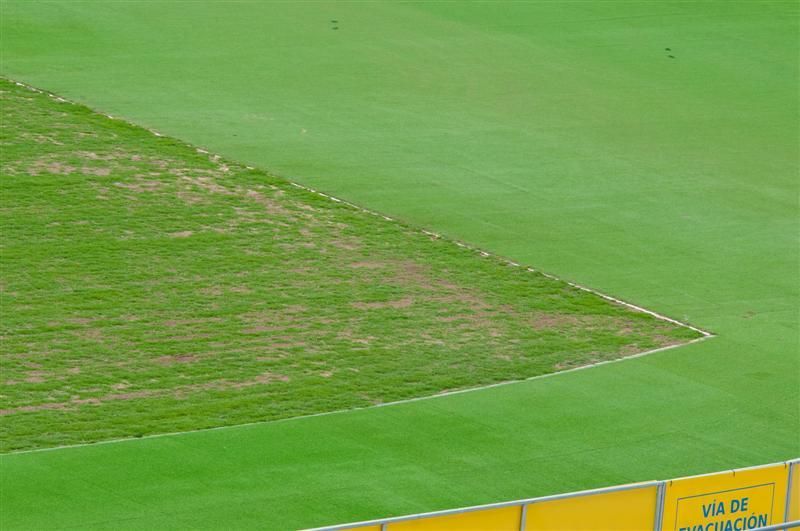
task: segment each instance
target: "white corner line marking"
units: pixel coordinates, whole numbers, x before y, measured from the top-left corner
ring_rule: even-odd
[[[714,337],[713,333],[611,296],[582,285],[530,267],[526,267],[527,271],[540,274],[546,277],[600,297],[608,301],[694,331],[700,333],[702,337],[686,342],[659,348],[631,355],[522,379],[505,381],[492,384],[367,406],[318,413],[300,416],[184,431],[154,434],[141,437],[130,437],[93,442],[3,453],[0,457],[50,451],[163,437],[284,422],[398,405],[467,393],[519,383],[542,379],[641,357],[695,343]],[[282,179],[290,185],[368,214],[380,217],[389,222],[396,222],[392,218],[321,192],[292,180]],[[449,240],[455,245],[475,252],[484,257],[495,257],[510,266],[519,267],[518,263],[456,240]],[[73,102],[23,83],[14,81],[17,85],[38,93],[45,94],[58,101],[74,104]],[[212,153],[196,146],[186,143],[186,145],[200,153],[209,154],[212,161],[224,161],[221,155]],[[439,234],[423,229],[417,229],[421,233],[438,239],[443,237]],[[146,129],[156,137],[164,136],[152,129]],[[142,129],[139,125],[123,120],[127,124]],[[104,115],[111,119],[116,119],[108,115]]]

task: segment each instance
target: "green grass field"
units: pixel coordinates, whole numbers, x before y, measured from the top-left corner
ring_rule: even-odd
[[[1,2],[2,73],[249,164],[605,292],[715,332],[714,339],[622,363],[458,395],[332,415],[125,442],[1,456],[3,528],[263,527],[285,529],[431,510],[778,461],[800,454],[800,368],[798,312],[798,5],[794,2],[659,2],[423,3],[17,2]]]
[[[73,105],[0,79],[2,163],[2,224],[3,320],[0,450],[30,449],[277,419],[373,405],[539,375],[679,344],[702,337],[701,333],[607,301],[599,296],[440,239],[298,188],[291,184]]]

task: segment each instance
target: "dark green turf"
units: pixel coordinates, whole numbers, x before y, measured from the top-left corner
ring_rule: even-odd
[[[185,3],[18,3],[2,3],[2,72],[335,193],[713,330],[719,337],[697,345],[612,366],[501,388],[388,408],[260,426],[79,449],[3,457],[3,523],[10,528],[59,523],[80,527],[219,525],[293,527],[426,510],[782,460],[800,454],[800,365],[798,351],[797,6],[796,2],[634,3],[395,4]]]

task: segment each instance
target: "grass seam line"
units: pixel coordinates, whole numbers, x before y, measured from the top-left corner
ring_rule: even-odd
[[[152,434],[139,437],[129,437],[92,442],[8,452],[0,454],[0,460],[8,456],[45,452],[75,448],[136,441],[156,438],[177,436],[221,430],[241,428],[252,426],[280,423],[360,411],[366,411],[374,409],[436,399],[522,383],[549,378],[620,362],[643,357],[705,341],[717,336],[711,335],[705,335],[687,342],[658,348],[619,358],[599,362],[516,380],[509,380],[475,387],[443,392],[431,395],[416,397],[367,406],[323,412],[280,419],[258,421],[224,426],[220,426],[175,432]]]

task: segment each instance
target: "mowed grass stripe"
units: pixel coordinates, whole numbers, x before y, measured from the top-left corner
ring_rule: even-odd
[[[365,406],[534,376],[681,343],[699,337],[699,333],[604,300],[599,296],[456,245],[297,188],[282,179],[196,151],[182,143],[2,81],[3,370],[2,391],[2,450],[10,451],[246,423]]]

